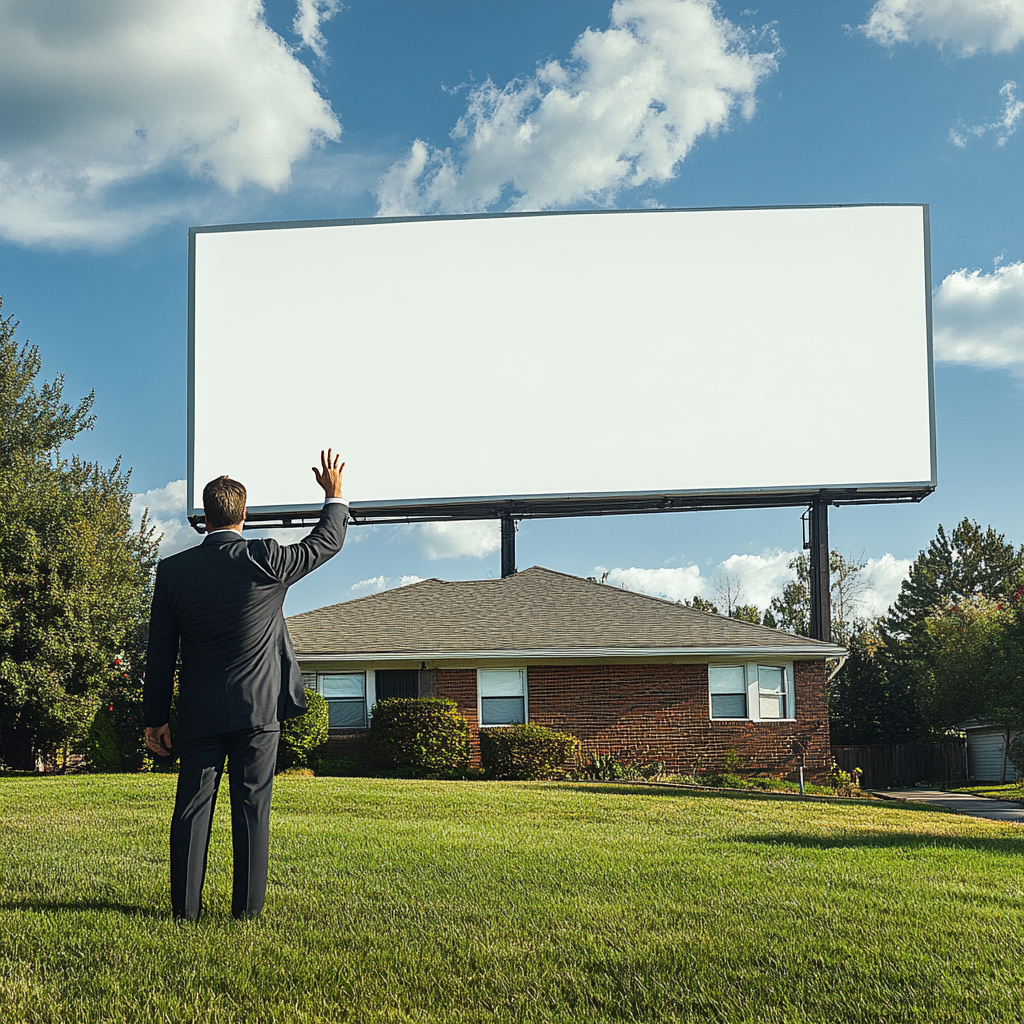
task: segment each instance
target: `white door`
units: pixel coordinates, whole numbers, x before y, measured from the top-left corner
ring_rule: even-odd
[[[1001,727],[967,729],[968,768],[970,776],[979,781],[994,782],[998,783],[1002,777],[1004,750],[1006,739],[1006,730]],[[1019,773],[1011,761],[1006,761],[1006,780],[1012,781],[1019,777]]]

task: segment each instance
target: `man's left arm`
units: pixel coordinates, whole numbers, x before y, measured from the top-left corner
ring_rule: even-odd
[[[334,556],[342,547],[350,518],[348,505],[342,497],[342,473],[345,465],[332,450],[321,451],[321,469],[313,468],[314,475],[325,494],[325,503],[318,523],[307,537],[293,545],[281,546],[269,541],[266,546],[267,567],[284,585],[291,585]]]
[[[177,661],[180,636],[178,626],[167,593],[166,571],[162,562],[157,569],[150,619],[147,656],[143,690],[143,707],[147,744],[155,753],[168,753],[158,747],[170,748],[170,738],[168,726],[173,692],[174,673]]]
[[[290,586],[327,561],[342,549],[350,517],[348,505],[340,499],[327,499],[320,515],[320,519],[309,535],[295,544],[280,546],[270,541],[266,542],[267,562],[274,575],[284,584]]]

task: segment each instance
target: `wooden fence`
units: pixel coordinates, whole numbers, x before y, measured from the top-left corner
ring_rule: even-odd
[[[881,789],[911,786],[921,783],[940,784],[967,779],[967,762],[966,741],[961,739],[947,742],[908,744],[896,744],[832,746],[832,754],[839,768],[849,772],[858,767],[863,770],[862,787],[870,789]]]

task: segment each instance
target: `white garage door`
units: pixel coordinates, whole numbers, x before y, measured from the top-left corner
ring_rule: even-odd
[[[997,782],[1002,779],[1004,748],[1007,733],[1000,727],[967,730],[967,742],[969,773],[975,780]],[[1020,775],[1013,764],[1007,759],[1006,768],[1006,779],[1011,782]]]

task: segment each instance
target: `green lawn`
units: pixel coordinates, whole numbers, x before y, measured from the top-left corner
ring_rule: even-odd
[[[207,887],[208,916],[197,926],[179,928],[170,923],[166,876],[167,826],[175,779],[158,776],[0,778],[0,1018],[6,1021],[258,1022],[717,1021],[1019,1021],[1024,1013],[1024,829],[883,802],[811,803],[618,786],[420,782],[362,779],[281,779],[276,789],[269,904],[261,921],[242,925],[229,918],[230,844],[225,798],[220,807]]]
[[[951,786],[951,792],[969,793],[985,797],[1007,801],[1018,804],[1024,802],[1024,786],[1020,781],[1002,784],[991,783],[985,784],[973,784],[966,786]]]

